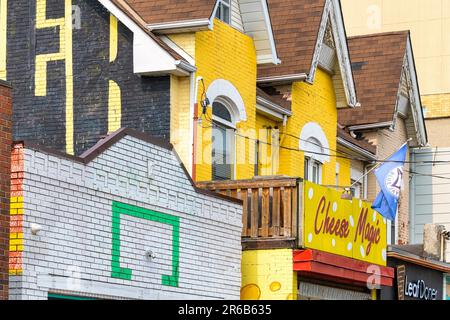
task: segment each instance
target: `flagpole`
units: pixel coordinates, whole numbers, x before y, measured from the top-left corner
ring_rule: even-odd
[[[347,191],[347,192],[351,190],[351,188],[358,184],[360,181],[383,164],[384,164],[386,160],[387,160],[391,157],[397,152],[405,145],[412,141],[412,138],[409,138],[404,144],[390,155],[380,162],[375,165],[372,169],[367,172],[351,185],[350,187],[344,189]]]

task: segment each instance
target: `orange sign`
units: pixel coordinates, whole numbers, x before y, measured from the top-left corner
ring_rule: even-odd
[[[371,204],[358,199],[348,200],[341,199],[342,192],[319,186],[309,182],[304,182],[304,192],[303,243],[306,248],[314,249],[352,258],[380,265],[386,266],[387,232],[386,220],[377,212],[371,209]]]

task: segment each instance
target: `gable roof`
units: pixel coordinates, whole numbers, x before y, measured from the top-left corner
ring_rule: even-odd
[[[165,34],[211,30],[214,28],[214,19],[219,6],[219,0],[155,0],[151,1],[145,0],[121,0],[127,2],[145,23],[148,29],[158,34]],[[237,8],[232,6],[230,14],[233,17],[238,11],[242,20],[242,25],[237,28],[254,39],[257,56],[257,60],[258,64],[279,64],[279,60],[273,34],[272,25],[268,7],[267,0],[234,0],[238,4]]]
[[[353,110],[343,109],[338,111],[338,119],[340,123],[346,126],[351,130],[361,130],[373,128],[382,128],[389,127],[394,129],[398,118],[399,108],[404,95],[408,95],[410,117],[406,119],[409,123],[408,136],[415,139],[412,144],[419,146],[426,146],[428,142],[427,132],[421,100],[410,33],[409,31],[399,31],[354,37],[349,39],[350,53],[357,86],[361,99],[362,107]]]
[[[195,67],[191,66],[188,61],[162,41],[150,31],[147,28],[144,21],[140,17],[124,0],[98,0],[104,7],[131,31],[133,32],[133,64],[134,72],[138,74],[148,75],[155,74],[164,74],[187,75],[191,72],[195,71]],[[158,57],[158,59],[149,59],[149,56]]]
[[[257,80],[259,85],[289,83],[296,81],[305,81],[313,83],[322,54],[326,52],[325,47],[326,42],[330,37],[334,43],[332,48],[337,57],[338,65],[340,70],[348,106],[353,107],[358,105],[348,50],[346,32],[339,0],[268,0],[273,27],[275,39],[281,64],[274,66],[259,66]]]
[[[146,0],[125,0],[129,5],[133,7],[136,12],[145,20],[147,24],[156,24],[185,21],[210,19],[215,8],[216,0],[152,0],[154,1]]]
[[[263,66],[258,69],[258,78],[302,74],[307,74],[310,72],[317,40],[321,23],[326,0],[268,0],[274,34],[279,56],[282,62],[279,66]]]
[[[361,107],[353,109],[342,109],[338,111],[339,119],[339,123],[348,126],[352,126],[391,122],[393,121],[403,69],[409,31],[402,31],[353,37],[348,40],[353,71]]]
[[[127,4],[125,0],[110,0],[115,5],[121,10],[143,30],[151,38],[159,45],[171,55],[174,59],[181,60],[184,58],[180,55],[147,29],[145,23],[135,11]]]
[[[42,152],[66,159],[86,165],[93,161],[98,157],[124,138],[124,137],[129,136],[167,150],[173,154],[179,163],[191,185],[197,193],[239,204],[242,204],[242,200],[231,197],[207,190],[198,187],[191,177],[171,143],[163,139],[157,138],[142,132],[132,129],[126,128],[122,128],[98,141],[97,144],[79,156],[75,156],[62,152],[37,144],[31,142],[23,141],[14,142],[14,145],[20,144],[27,148],[35,151]]]

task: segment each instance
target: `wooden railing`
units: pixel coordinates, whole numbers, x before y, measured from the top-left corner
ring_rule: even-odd
[[[224,181],[203,182],[197,183],[198,187],[243,200],[243,229],[242,238],[258,239],[269,238],[274,239],[293,238],[297,238],[297,230],[299,203],[298,198],[299,192],[299,182],[297,178],[279,177],[258,177],[252,180]]]

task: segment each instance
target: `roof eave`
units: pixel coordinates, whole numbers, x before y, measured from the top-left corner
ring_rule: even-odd
[[[305,81],[308,77],[309,76],[305,73],[299,73],[301,74],[296,74],[284,75],[276,76],[262,77],[257,79],[257,84],[260,85],[280,85],[287,84],[295,82],[301,82]]]
[[[393,258],[413,263],[418,265],[436,270],[445,273],[450,273],[450,264],[444,263],[437,261],[435,261],[421,257],[409,252],[406,252],[400,249],[393,246],[389,246],[388,249],[387,255],[389,258]]]
[[[147,24],[147,28],[151,31],[157,34],[169,34],[186,32],[190,32],[203,31],[211,29],[211,19],[193,19],[195,20],[176,21],[165,23]]]
[[[418,139],[420,146],[425,147],[428,143],[428,137],[425,120],[421,98],[420,91],[415,63],[414,54],[412,46],[410,32],[408,32],[407,43],[406,55],[407,55],[409,69],[411,74],[411,78],[414,96],[412,97],[415,101],[414,105],[416,109],[416,113],[419,117],[417,125]]]
[[[263,97],[259,96],[257,96],[257,110],[267,113],[277,118],[277,119],[282,120],[286,117],[288,117],[292,116],[292,112],[281,106]]]
[[[352,125],[346,127],[351,131],[361,131],[378,129],[382,129],[391,128],[393,125],[393,121],[389,121],[387,122],[383,122],[367,124],[357,125]]]
[[[168,74],[181,75],[187,75],[190,68],[185,65],[190,64],[186,61],[181,62],[181,60],[177,58],[178,54],[174,53],[169,47],[165,48],[165,43],[159,43],[159,39],[149,31],[143,23],[124,7],[126,5],[118,0],[98,0],[105,8],[128,28],[133,34],[133,69],[134,73],[142,75],[164,75]],[[151,56],[158,57],[158,59],[149,59],[149,55]]]
[[[360,155],[364,156],[368,161],[376,161],[376,155],[369,151],[345,139],[341,137],[337,137],[337,141],[338,145],[340,145],[349,149],[355,152]]]

